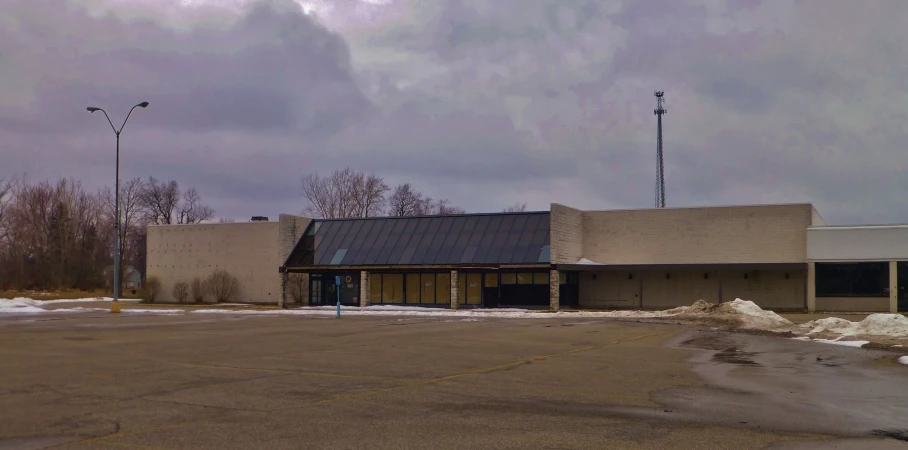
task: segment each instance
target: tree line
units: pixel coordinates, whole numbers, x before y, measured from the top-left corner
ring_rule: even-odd
[[[0,290],[36,289],[41,290],[74,289],[90,290],[110,287],[112,278],[113,250],[116,231],[114,190],[109,186],[95,191],[85,188],[80,181],[73,179],[32,182],[25,176],[0,181]],[[211,220],[214,216],[214,210],[203,203],[198,191],[193,188],[183,190],[176,181],[135,178],[120,183],[120,225],[121,281],[129,265],[144,276],[146,264],[146,227],[150,224],[191,224]]]
[[[304,175],[300,183],[306,203],[303,214],[309,217],[326,219],[359,218],[386,216],[395,217],[452,215],[466,213],[463,208],[452,206],[448,199],[435,199],[422,193],[409,183],[400,184],[392,189],[379,175],[356,171],[348,167],[323,176],[316,173]],[[502,212],[521,212],[526,210],[527,203],[517,203],[504,208]]]

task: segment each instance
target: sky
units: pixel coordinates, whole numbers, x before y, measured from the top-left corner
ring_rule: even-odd
[[[519,201],[538,211],[556,202],[583,209],[649,208],[654,206],[656,162],[656,90],[665,91],[664,138],[667,207],[811,202],[830,224],[908,222],[907,147],[908,3],[892,0],[358,0],[3,0],[0,30],[0,178],[26,173],[33,180],[73,177],[92,189],[114,184],[115,136],[102,114],[88,114],[86,106],[103,107],[118,126],[133,105],[148,100],[150,107],[135,110],[121,136],[121,179],[152,176],[194,186],[220,217],[244,220],[257,215],[299,214],[305,205],[299,182],[306,173],[324,174],[346,167],[383,176],[390,186],[410,182],[418,190],[474,212],[494,212]]]

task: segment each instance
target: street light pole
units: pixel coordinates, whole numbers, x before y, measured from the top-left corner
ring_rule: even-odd
[[[145,108],[150,104],[147,102],[142,102],[132,107],[126,117],[123,123],[119,129],[114,126],[107,113],[103,109],[95,107],[88,107],[87,110],[91,113],[97,111],[101,111],[106,117],[116,136],[116,164],[115,195],[115,234],[114,263],[113,274],[114,278],[113,285],[113,300],[111,306],[111,313],[120,313],[119,294],[120,272],[120,236],[119,193],[119,162],[120,156],[119,149],[120,135],[128,120],[133,110],[137,107]]]

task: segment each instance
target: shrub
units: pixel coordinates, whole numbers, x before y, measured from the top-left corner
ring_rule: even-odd
[[[309,280],[307,274],[292,273],[288,275],[286,288],[287,292],[293,303],[303,304],[306,300],[308,295]]]
[[[222,269],[218,269],[211,274],[207,280],[208,290],[213,296],[216,302],[226,302],[238,295],[240,287],[239,280],[233,275]]]
[[[150,303],[154,303],[161,291],[161,282],[158,277],[152,276],[147,279],[145,283],[144,289],[142,289],[142,298],[143,302]]]
[[[190,289],[192,298],[195,303],[202,303],[207,293],[207,287],[200,277],[194,277],[191,283]]]
[[[180,303],[185,303],[189,295],[189,283],[183,281],[179,281],[174,284],[172,292],[173,297]]]

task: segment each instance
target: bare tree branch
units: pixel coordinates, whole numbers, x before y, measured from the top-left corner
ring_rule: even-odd
[[[513,212],[525,212],[527,207],[527,203],[525,202],[523,203],[516,203],[508,206],[504,208],[502,212],[510,213]]]
[[[178,222],[180,224],[196,224],[207,220],[211,220],[214,216],[214,212],[212,208],[201,203],[201,197],[197,192],[195,188],[191,188],[183,194],[183,201],[180,207]]]
[[[147,210],[149,222],[155,224],[174,224],[174,213],[179,203],[181,194],[179,186],[177,182],[172,180],[168,182],[158,180],[153,177],[149,177],[148,181],[143,186],[141,199],[143,207]]]
[[[454,207],[449,205],[449,200],[445,199],[434,200],[430,197],[424,195],[416,190],[408,183],[397,186],[388,201],[389,206],[388,215],[401,217],[404,216],[420,216],[464,214],[463,208]]]
[[[384,207],[384,195],[389,189],[381,177],[357,172],[348,167],[342,170],[336,170],[324,178],[316,173],[305,175],[302,179],[302,191],[307,203],[302,213],[310,216],[320,218],[336,218],[369,217],[380,215]]]

